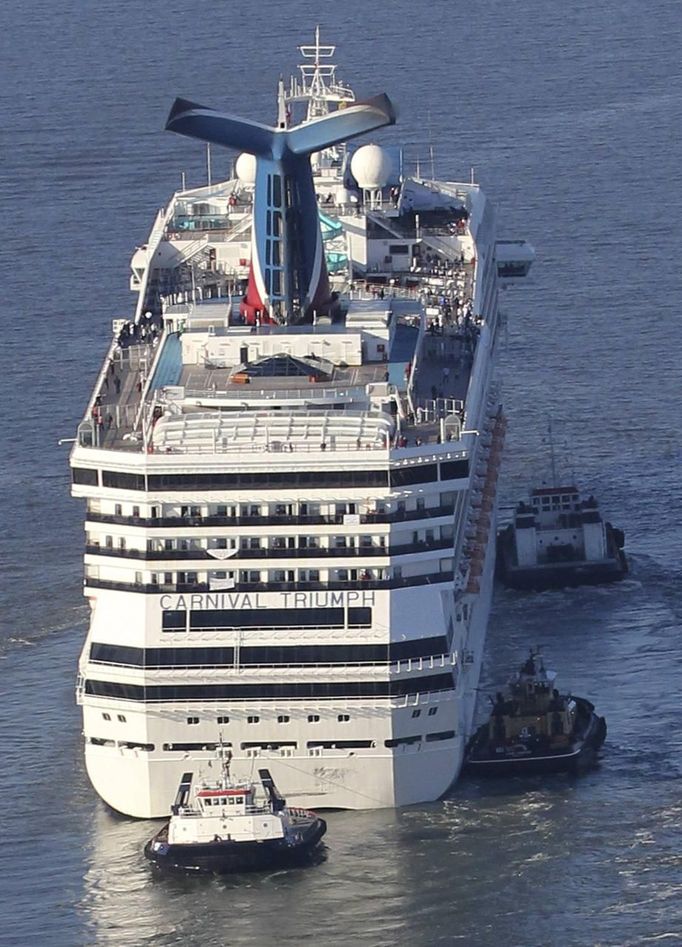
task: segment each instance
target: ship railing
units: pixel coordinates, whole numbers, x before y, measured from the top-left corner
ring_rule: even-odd
[[[463,413],[465,409],[465,400],[454,398],[448,398],[426,399],[414,399],[414,420],[410,423],[418,425],[436,423],[450,415]]]
[[[154,680],[168,676],[172,679],[172,671],[195,671],[203,677],[214,678],[228,673],[232,676],[252,676],[264,671],[276,671],[298,672],[299,676],[306,676],[311,671],[328,672],[345,676],[351,676],[359,670],[374,669],[396,675],[416,673],[455,666],[459,663],[457,651],[441,654],[413,658],[367,661],[334,662],[274,663],[244,664],[239,662],[238,655],[233,663],[227,663],[219,665],[192,665],[176,664],[171,667],[147,666],[141,667],[123,662],[94,660],[89,663],[94,665],[143,671],[146,679]]]
[[[371,625],[346,625],[341,623],[332,625],[323,625],[321,629],[311,625],[258,625],[256,631],[273,632],[297,631],[309,634],[300,636],[299,644],[317,644],[320,631],[328,632],[332,644],[347,644],[351,641],[366,645],[368,636],[372,631]],[[250,634],[254,631],[253,625],[231,625],[228,629],[223,625],[216,625],[203,628],[164,628],[163,637],[182,635],[186,640],[190,640],[196,644],[214,644],[218,642],[229,648],[233,642],[240,640],[243,633]],[[384,642],[376,641],[372,644],[383,644]]]
[[[399,674],[410,673],[415,673],[438,668],[453,667],[458,665],[459,661],[457,652],[450,652],[438,655],[424,656],[416,658],[401,659],[394,663],[391,668],[391,673]]]
[[[454,682],[452,688],[433,691],[417,692],[389,699],[391,708],[399,709],[411,707],[418,707],[421,705],[431,705],[453,700],[454,692],[456,686]]]
[[[86,509],[86,520],[96,523],[158,528],[226,526],[231,527],[253,526],[324,525],[344,525],[346,516],[360,516],[360,524],[386,524],[438,518],[454,514],[455,504],[444,504],[439,506],[426,506],[422,508],[409,510],[371,509],[362,509],[356,514],[333,513],[327,514],[280,514],[273,512],[268,515],[224,515],[210,514],[195,516],[170,515],[158,517],[127,516],[116,514],[107,514],[91,508]]]
[[[122,347],[114,338],[105,358],[84,417],[78,428],[78,443],[80,447],[103,447],[110,438],[110,432],[113,431],[115,440],[119,440],[134,429],[137,416],[143,403],[139,396],[135,401],[123,404],[118,400],[103,401],[105,397],[110,400],[112,394],[113,375],[110,379],[110,370],[112,366],[120,372],[133,372],[140,371],[143,377],[147,377],[157,350],[152,344],[136,343]],[[126,446],[134,448],[138,447],[134,442]]]
[[[246,388],[236,389],[225,388],[220,390],[208,389],[184,389],[183,396],[184,400],[198,398],[205,400],[222,400],[226,399],[240,401],[246,404],[257,399],[278,402],[318,400],[335,402],[340,400],[345,401],[360,400],[364,402],[368,400],[366,386],[338,387],[326,387],[310,385],[306,388],[281,390],[257,388],[253,383]],[[158,395],[158,403],[176,400],[171,392],[169,396],[162,388]],[[395,390],[394,386],[388,385],[388,394]]]
[[[285,547],[235,548],[231,551],[214,547],[202,547],[166,549],[161,546],[157,548],[143,548],[106,546],[98,542],[89,542],[85,548],[86,554],[151,561],[176,560],[200,561],[214,564],[216,569],[224,569],[229,562],[236,561],[280,558],[295,559],[383,557],[392,557],[415,553],[427,553],[452,547],[453,536],[435,539],[385,546],[376,544],[338,547],[322,546],[293,548]],[[232,552],[225,559],[211,556],[215,552]]]
[[[172,215],[175,202],[173,201],[166,209],[161,208],[158,212],[146,245],[146,264],[141,282],[138,291],[138,297],[136,303],[134,321],[138,323],[146,305],[148,285],[152,274],[152,261],[161,242],[168,222]]]
[[[225,442],[227,440],[217,436],[213,441],[187,442],[172,444],[154,444],[153,453],[157,455],[216,454],[231,453],[248,454],[281,453],[322,453],[327,452],[354,453],[358,450],[387,453],[392,445],[387,442],[373,442],[362,439],[349,440],[342,443],[336,443],[329,441],[316,441],[312,443],[306,443],[299,440],[295,441],[275,440],[263,443],[256,443],[244,441]],[[143,446],[141,442],[137,446],[141,451]]]
[[[189,818],[206,818],[207,816],[228,817],[240,816],[241,814],[254,815],[272,814],[272,808],[266,805],[239,806],[235,812],[234,806],[229,810],[222,812],[219,808],[208,813],[202,810],[189,806],[184,806],[178,807],[177,814],[184,819]]]
[[[143,368],[151,364],[153,351],[153,345],[138,343],[121,347],[118,340],[114,337],[108,350],[99,373],[84,417],[86,421],[93,417],[93,410],[97,406],[97,398],[103,398],[106,389],[109,394],[109,383],[108,378],[111,366],[118,367],[120,372],[124,367],[129,370]],[[117,403],[113,402],[106,405],[102,405],[100,410],[112,409]]]
[[[76,680],[75,697],[77,705],[82,705],[85,695],[85,677],[79,673]]]
[[[267,698],[233,698],[228,701],[218,698],[212,701],[189,700],[162,698],[145,698],[144,705],[171,704],[166,708],[160,708],[159,714],[166,719],[181,721],[188,715],[200,714],[210,717],[221,704],[229,703],[231,717],[242,720],[256,711],[271,712],[275,704],[279,712],[309,710],[323,718],[328,705],[333,709],[333,716],[340,710],[363,711],[369,716],[387,717],[393,709],[431,705],[454,700],[456,685],[453,678],[453,687],[434,691],[419,691],[397,697],[391,696],[378,697],[360,694],[356,697],[317,697],[313,699],[304,697],[279,699]],[[113,702],[118,705],[137,703],[126,697],[87,694],[87,703],[101,706]]]
[[[309,698],[278,698],[275,702],[279,712],[307,712],[319,714],[322,720],[335,717],[339,711],[360,712],[369,717],[382,718],[390,717],[392,711],[399,708],[452,701],[455,685],[453,681],[453,687],[441,690],[418,692],[400,697],[359,695],[355,697]],[[224,702],[179,699],[171,702],[170,706],[159,708],[158,713],[164,719],[184,723],[187,715],[202,714],[209,717],[215,714],[217,706]],[[244,720],[255,712],[272,712],[273,698],[250,698],[229,701],[230,719]],[[111,700],[124,701],[126,698],[102,698],[88,695],[88,701]]]
[[[262,678],[269,680],[275,675],[280,674],[285,675],[287,680],[308,680],[312,674],[330,674],[335,678],[352,679],[360,673],[367,674],[372,671],[371,679],[385,679],[387,674],[398,674],[396,662],[382,661],[361,661],[349,663],[261,664],[253,665],[240,664],[238,660],[234,663],[216,666],[199,666],[164,668],[132,668],[144,672],[144,680],[150,683],[166,682],[177,683],[178,677],[175,672],[181,672],[183,681],[191,682],[196,680],[207,681],[217,680],[231,682],[255,681]],[[92,662],[98,666],[119,667],[131,670],[131,666],[96,662]],[[448,663],[439,659],[434,660],[433,668],[448,667]],[[420,670],[425,671],[429,669],[428,658]],[[405,667],[400,674],[408,673]],[[418,668],[414,667],[410,673],[414,673]]]
[[[464,262],[462,258],[463,248],[458,239],[458,234],[447,231],[442,229],[436,230],[429,229],[420,233],[423,245],[434,250],[443,255],[451,261],[460,264]],[[449,242],[448,237],[454,242]]]
[[[454,571],[444,571],[408,576],[396,576],[355,580],[282,582],[278,581],[251,583],[253,582],[236,582],[232,588],[224,591],[237,592],[303,591],[315,591],[374,590],[408,588],[423,585],[440,584],[454,581]],[[99,567],[86,566],[84,582],[86,587],[125,591],[135,591],[150,594],[180,593],[184,592],[195,593],[217,592],[224,590],[211,589],[208,582],[184,582],[155,584],[150,582],[112,580],[99,577]]]
[[[360,300],[373,300],[379,298],[377,294],[383,289],[385,294],[383,298],[386,302],[392,299],[406,299],[420,301],[422,294],[422,289],[403,286],[380,285],[376,284],[374,290],[369,290],[363,286],[359,286],[360,280],[356,280],[349,292],[349,298]],[[369,273],[366,275],[370,276],[373,274]]]
[[[346,671],[351,673],[359,669],[375,668],[379,670],[399,673],[399,664],[407,662],[385,661],[366,661],[310,663],[273,663],[245,664],[238,661],[219,665],[175,664],[171,667],[165,666],[146,666],[142,667],[123,662],[113,661],[91,660],[90,663],[99,667],[110,667],[143,672],[146,678],[154,680],[168,676],[172,679],[172,673],[176,671],[195,671],[203,677],[219,677],[226,673],[248,675],[258,674],[262,671],[297,671],[304,675],[312,670],[339,673]],[[424,659],[424,668],[403,668],[401,673],[410,670],[427,670],[431,667],[445,667],[448,662],[443,663],[441,659],[448,656],[435,656],[431,665],[428,658]],[[278,625],[273,631],[290,630]],[[259,626],[258,631],[267,631],[267,626]],[[299,626],[300,630],[310,630],[310,626]],[[201,636],[192,631],[192,640]],[[328,630],[331,626],[324,625],[324,631]],[[227,630],[221,629],[223,637]],[[419,659],[413,659],[417,664]],[[254,629],[240,629],[245,631]]]

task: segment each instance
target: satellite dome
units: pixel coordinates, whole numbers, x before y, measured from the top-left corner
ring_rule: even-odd
[[[392,170],[392,163],[390,155],[381,147],[373,144],[361,146],[353,155],[351,161],[351,171],[361,189],[372,190],[383,188],[387,183]]]
[[[256,177],[256,156],[245,152],[239,155],[235,164],[235,171],[238,178],[243,184],[254,184]]]

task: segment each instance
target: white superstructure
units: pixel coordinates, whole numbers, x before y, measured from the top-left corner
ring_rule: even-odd
[[[79,666],[78,697],[83,709],[87,770],[97,792],[116,810],[139,817],[166,815],[183,772],[214,756],[221,731],[240,772],[265,765],[294,806],[358,808],[400,805],[438,798],[457,777],[471,725],[491,596],[495,551],[495,497],[504,427],[494,369],[499,330],[495,219],[479,186],[408,178],[399,148],[365,155],[363,188],[352,173],[350,149],[339,146],[317,154],[313,166],[327,268],[339,298],[332,313],[304,324],[244,323],[239,307],[250,265],[254,168],[245,160],[237,164],[242,177],[175,194],[132,259],[131,287],[139,294],[133,319],[114,322],[114,336],[72,452],[73,495],[87,499],[85,589],[93,614]],[[335,48],[319,46],[319,35],[298,83],[280,94],[280,115],[306,102],[309,119],[355,101],[328,62]]]

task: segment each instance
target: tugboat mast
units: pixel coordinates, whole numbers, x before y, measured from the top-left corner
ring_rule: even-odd
[[[553,437],[553,435],[551,416],[548,420],[548,435],[550,450],[550,459],[552,479],[552,484],[553,488],[557,488],[558,484],[556,470],[556,462]]]

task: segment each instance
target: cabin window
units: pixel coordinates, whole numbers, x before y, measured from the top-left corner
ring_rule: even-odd
[[[281,715],[277,717],[277,722],[280,723],[287,723],[291,720],[289,715]]]
[[[122,515],[122,505],[120,504],[115,504],[115,515],[119,516]]]
[[[187,720],[187,724],[190,725],[194,725],[199,724],[201,718],[197,717],[188,717]]]
[[[417,718],[419,717],[421,713],[421,709],[414,709],[412,713],[412,718]]]
[[[125,715],[119,714],[117,716],[117,720],[120,722],[124,723],[126,722],[126,718]]]
[[[106,713],[102,713],[102,717],[105,721],[109,721],[112,719],[111,718],[110,714]]]
[[[218,716],[217,719],[217,723],[220,724],[228,724],[230,720],[229,716]]]
[[[259,722],[260,718],[259,716],[248,716],[247,719],[247,723],[250,724],[255,724]]]
[[[320,718],[320,716],[316,714],[310,714],[307,719],[309,723],[315,722],[319,722]]]
[[[433,707],[428,709],[428,716],[435,716],[438,711],[438,707]]]
[[[338,722],[348,722],[350,719],[350,715],[346,714],[339,714],[337,718]]]

